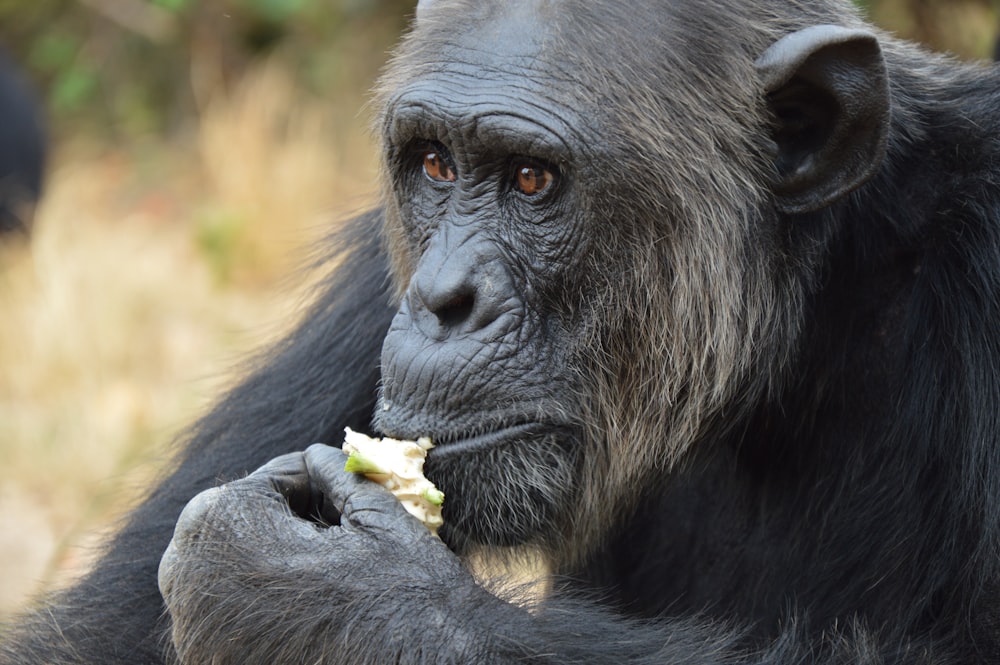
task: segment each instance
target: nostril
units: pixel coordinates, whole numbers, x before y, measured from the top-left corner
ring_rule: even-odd
[[[433,339],[443,340],[452,336],[470,335],[484,329],[497,319],[514,296],[513,290],[502,264],[498,260],[482,261],[479,251],[470,256],[452,255],[442,258],[435,254],[425,255],[411,279],[407,301],[412,310],[411,316],[424,334]]]
[[[461,294],[451,299],[435,310],[434,313],[443,327],[450,328],[461,325],[469,319],[473,311],[475,300],[472,294]]]

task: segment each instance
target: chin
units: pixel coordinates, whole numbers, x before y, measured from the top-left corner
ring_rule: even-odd
[[[515,427],[488,434],[446,441],[430,451],[425,467],[426,476],[445,493],[443,539],[459,552],[475,545],[502,547],[542,543],[554,530],[552,524],[564,523],[575,495],[579,446],[573,445],[576,439],[565,430],[534,425],[517,427],[517,436],[501,436],[501,432],[514,433]]]

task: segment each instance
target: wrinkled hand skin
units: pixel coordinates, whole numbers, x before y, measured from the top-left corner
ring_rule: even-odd
[[[501,602],[478,587],[452,552],[379,485],[343,471],[346,456],[338,449],[316,444],[304,452],[279,457],[244,479],[200,493],[184,509],[159,569],[159,585],[171,618],[173,646],[181,663],[351,663],[468,662],[484,647],[467,624],[478,605]],[[301,516],[319,514],[329,526]]]

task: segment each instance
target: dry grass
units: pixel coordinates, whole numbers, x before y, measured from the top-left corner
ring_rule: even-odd
[[[356,99],[345,100],[343,110],[326,108],[319,100],[305,101],[276,67],[264,66],[255,71],[233,95],[209,102],[190,141],[134,146],[126,153],[104,146],[83,149],[60,145],[46,195],[37,212],[35,231],[29,245],[4,247],[0,259],[0,471],[0,616],[21,607],[31,593],[66,581],[87,566],[99,533],[139,495],[168,451],[171,437],[212,400],[237,356],[275,334],[301,294],[281,279],[303,256],[297,249],[312,243],[337,215],[336,204],[358,208],[374,192],[372,163]]]
[[[873,5],[869,15],[872,20],[903,38],[921,41],[934,50],[945,51],[965,59],[991,59],[997,34],[998,19],[1000,21],[1000,5],[993,0],[881,0]]]

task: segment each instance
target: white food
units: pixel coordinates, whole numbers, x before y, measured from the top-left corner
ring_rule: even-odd
[[[345,427],[345,438],[342,448],[349,455],[346,470],[361,474],[385,487],[398,499],[409,513],[419,519],[434,535],[443,523],[441,508],[444,496],[423,474],[423,467],[427,452],[433,446],[429,437],[421,437],[415,441],[399,440],[390,438],[374,439]]]

